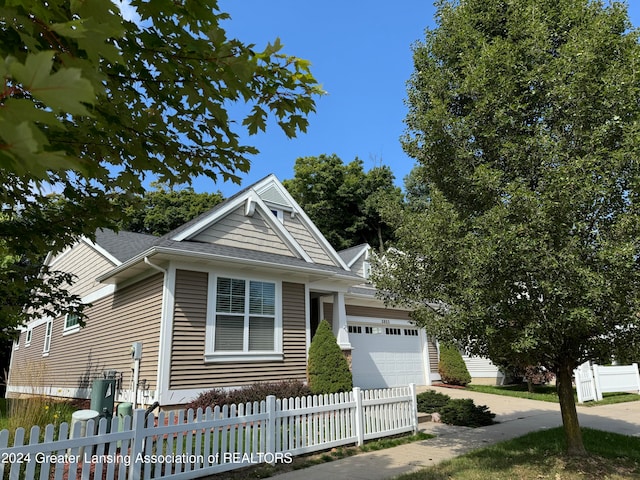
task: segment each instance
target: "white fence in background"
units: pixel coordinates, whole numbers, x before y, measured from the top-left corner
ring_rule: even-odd
[[[637,362],[631,365],[602,366],[586,362],[574,370],[574,374],[577,394],[579,403],[594,400],[598,401],[603,399],[603,393],[618,392],[635,392],[640,393],[640,375]]]
[[[292,456],[326,449],[345,444],[361,444],[366,440],[418,430],[415,384],[407,387],[364,391],[356,387],[350,393],[282,399],[271,396],[260,402],[187,411],[161,412],[155,417],[152,413],[145,419],[145,410],[135,410],[133,417],[101,419],[97,426],[92,419],[87,422],[85,435],[81,434],[80,423],[74,424],[72,433],[66,423],[61,424],[57,433],[54,425],[48,425],[42,433],[38,426],[32,428],[25,443],[25,429],[17,429],[12,446],[9,446],[9,430],[0,431],[0,478],[12,480],[95,480],[192,479],[262,463],[290,462]]]

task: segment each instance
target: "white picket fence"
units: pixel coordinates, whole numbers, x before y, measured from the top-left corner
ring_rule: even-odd
[[[601,366],[596,364],[592,365],[588,361],[574,370],[574,375],[578,400],[579,403],[595,400],[598,401],[603,399],[603,393],[616,392],[635,392],[640,393],[640,375],[637,362],[631,365]]]
[[[282,399],[271,396],[260,402],[187,411],[161,412],[155,417],[152,413],[145,419],[145,410],[135,410],[133,417],[101,419],[97,426],[91,419],[86,424],[87,434],[81,435],[80,423],[74,424],[72,433],[66,423],[61,424],[56,437],[56,429],[52,424],[45,427],[43,437],[39,427],[33,427],[25,443],[25,429],[16,430],[13,446],[9,446],[9,431],[3,430],[0,434],[0,478],[15,480],[91,480],[193,479],[261,463],[291,462],[292,456],[350,444],[361,444],[366,440],[408,432],[417,432],[417,411],[415,386],[365,391],[355,387],[350,393]]]

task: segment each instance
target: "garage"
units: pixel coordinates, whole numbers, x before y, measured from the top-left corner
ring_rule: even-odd
[[[420,385],[425,385],[425,363],[422,344],[422,336],[417,328],[409,324],[391,323],[392,321],[380,319],[378,324],[348,323],[349,339],[352,346],[352,366],[354,385],[363,388],[381,388],[407,385],[413,383]]]

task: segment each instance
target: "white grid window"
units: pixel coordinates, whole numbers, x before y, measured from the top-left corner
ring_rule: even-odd
[[[276,283],[269,282],[218,277],[216,284],[216,297],[214,339],[214,352],[274,352],[276,345]]]
[[[78,315],[74,314],[67,314],[65,317],[64,331],[77,330],[80,328],[80,318]]]

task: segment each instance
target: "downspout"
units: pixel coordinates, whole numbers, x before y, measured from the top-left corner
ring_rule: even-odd
[[[163,274],[163,296],[160,323],[159,339],[158,352],[159,350],[158,359],[158,363],[156,383],[156,401],[159,400],[161,389],[161,374],[162,370],[160,363],[164,360],[165,356],[162,351],[162,343],[165,327],[165,303],[166,290],[167,270],[151,262],[147,256],[144,256],[144,263],[159,272]],[[134,394],[134,398],[137,404],[138,386],[138,379],[135,379],[134,383],[135,389]]]

